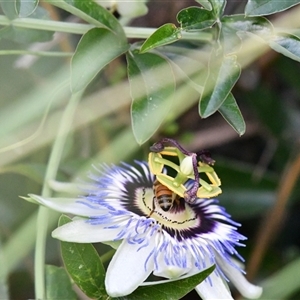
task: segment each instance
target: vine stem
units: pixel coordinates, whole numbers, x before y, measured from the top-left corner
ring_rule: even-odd
[[[69,102],[66,107],[61,120],[56,138],[55,139],[48,163],[41,195],[44,197],[50,197],[52,193],[48,184],[49,180],[55,179],[61,159],[67,136],[71,129],[73,118],[78,104],[82,96],[82,92],[80,92],[72,95]],[[46,242],[49,214],[49,209],[45,207],[39,207],[37,219],[37,231],[35,253],[35,293],[36,299],[46,299],[45,288],[45,256]]]
[[[67,22],[47,20],[36,19],[30,18],[20,18],[12,20],[8,19],[5,15],[0,15],[0,25],[8,26],[12,25],[17,28],[37,29],[38,30],[54,31],[67,33],[78,34],[82,35],[88,31],[96,26],[89,24],[83,24]],[[133,27],[126,27],[125,25],[124,30],[127,38],[136,38],[145,39],[149,37],[157,28]],[[194,32],[184,32],[185,31],[181,32],[181,40],[188,40],[209,41],[212,39],[212,35],[210,33],[202,32],[192,33]]]

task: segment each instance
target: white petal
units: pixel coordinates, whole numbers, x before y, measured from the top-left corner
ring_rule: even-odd
[[[80,202],[84,200],[80,198],[49,198],[31,194],[29,196],[34,200],[40,204],[57,211],[64,213],[68,213],[81,216],[96,216],[102,214],[103,214],[107,211],[102,208],[95,206],[94,207],[86,205]]]
[[[106,289],[107,293],[112,297],[118,297],[127,295],[133,292],[150,274],[153,270],[154,264],[152,257],[147,261],[148,257],[155,246],[155,239],[153,235],[149,241],[146,247],[141,248],[141,245],[137,244],[129,244],[127,240],[124,240],[113,257],[108,267],[105,281]]]
[[[179,277],[187,273],[188,273],[189,269],[185,269],[175,266],[164,266],[164,268],[160,268],[152,273],[156,276],[163,277],[171,279],[174,279]]]
[[[201,283],[195,288],[197,292],[201,297],[204,300],[217,300],[222,299],[233,300],[233,299],[225,281],[221,277],[215,270],[214,272],[210,274],[208,278]]]
[[[59,227],[52,232],[52,237],[59,239],[63,241],[83,243],[92,243],[99,242],[110,241],[116,238],[117,234],[122,230],[119,228],[110,229],[106,228],[107,224],[103,225],[92,225],[89,223],[87,223],[87,219],[76,219],[76,220]]]
[[[181,249],[182,253],[179,254],[181,255],[177,255],[177,259],[185,259],[185,267],[179,267],[183,265],[183,262],[179,263],[179,265],[176,265],[176,260],[175,262],[176,257],[174,256],[174,252],[172,251],[172,245],[169,245],[171,249],[166,248],[165,251],[162,252],[158,255],[157,260],[157,266],[158,268],[152,273],[155,275],[160,277],[164,277],[170,279],[174,279],[186,274],[188,274],[193,269],[192,264],[192,257],[189,251],[188,251],[184,248]],[[173,260],[173,264],[172,266],[170,261],[168,265],[166,262],[166,254],[168,254],[164,252],[173,253],[167,257],[167,260]],[[199,272],[199,269],[196,270]]]
[[[261,287],[252,284],[248,282],[244,275],[237,269],[228,263],[218,256],[216,256],[217,262],[218,264],[221,268],[224,273],[232,283],[242,295],[246,298],[252,299],[256,299],[260,297],[263,291]]]

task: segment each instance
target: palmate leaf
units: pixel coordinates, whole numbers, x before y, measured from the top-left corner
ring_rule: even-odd
[[[171,107],[175,86],[174,78],[172,69],[168,61],[159,55],[152,53],[139,54],[136,50],[127,54],[128,72],[132,100],[131,113],[133,133],[138,144],[142,144],[152,136],[164,120]]]
[[[281,1],[275,0],[248,0],[248,2],[245,9],[245,14],[249,16],[258,16],[271,14],[279,12],[287,9],[295,5],[300,3],[300,1],[298,0],[279,0]]]
[[[192,290],[206,278],[212,273],[216,266],[212,266],[206,269],[202,272],[188,278],[169,282],[160,284],[139,287],[138,289],[128,296],[116,298],[119,300],[160,300],[165,299],[172,300],[176,300],[180,299]]]
[[[118,35],[104,28],[93,28],[86,33],[81,39],[72,58],[71,65],[71,90],[75,93],[85,88],[100,71],[110,62],[125,52],[126,52],[129,46],[124,40],[120,39]]]
[[[213,49],[210,60],[209,66],[209,70],[207,78],[205,82],[204,89],[200,99],[199,106],[199,113],[201,117],[205,118],[211,115],[217,111],[221,106],[225,100],[228,96],[239,77],[241,72],[240,66],[235,55],[223,56],[223,53],[218,53],[216,49]]]
[[[181,29],[176,27],[175,25],[171,23],[167,23],[158,28],[150,37],[146,39],[146,40],[142,45],[140,49],[140,53],[144,53],[148,51],[157,47],[169,44],[174,42],[180,39],[181,37],[181,32],[180,34]]]
[[[90,244],[83,244],[67,242],[61,242],[61,247],[62,257],[67,271],[74,281],[78,286],[88,297],[97,299],[106,294],[104,285],[105,271],[97,252],[94,247]],[[59,225],[61,226],[71,221],[67,216],[62,216],[59,221]]]

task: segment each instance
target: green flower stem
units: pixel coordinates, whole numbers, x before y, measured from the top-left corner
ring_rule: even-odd
[[[0,25],[8,26],[11,25],[18,28],[36,29],[40,30],[53,31],[76,34],[84,34],[89,30],[95,27],[94,25],[73,23],[57,21],[44,20],[29,18],[20,18],[12,20],[9,20],[6,16],[0,15]],[[124,27],[125,34],[129,38],[134,38],[147,39],[157,28],[128,27]],[[208,41],[212,39],[212,35],[210,33],[200,32],[195,33],[187,32],[181,32],[182,37],[180,38],[183,40],[189,40]]]
[[[56,176],[63,152],[67,136],[70,131],[77,106],[82,96],[82,92],[73,94],[64,111],[58,131],[50,156],[45,176],[44,184],[41,195],[44,197],[50,197],[52,192],[48,184],[49,180],[54,180]],[[35,293],[36,299],[45,299],[45,251],[49,214],[49,210],[45,207],[39,207],[37,219],[37,231],[35,253]]]
[[[80,34],[84,34],[89,30],[95,27],[95,26],[87,24],[82,24],[65,22],[57,21],[45,20],[30,18],[20,18],[12,20],[8,19],[6,16],[0,15],[0,25],[7,26],[12,25],[17,28],[22,28],[42,30],[51,31],[55,31],[67,33]]]

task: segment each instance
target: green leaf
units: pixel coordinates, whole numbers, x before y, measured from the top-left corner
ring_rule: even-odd
[[[16,10],[15,3],[14,1],[0,1],[0,6],[2,10],[5,15],[6,16],[11,20],[12,20],[18,17],[18,14]]]
[[[128,44],[121,39],[109,30],[102,28],[93,28],[86,33],[80,40],[72,59],[71,64],[71,88],[73,93],[77,92],[85,88],[100,71],[104,67],[110,62],[128,50]]]
[[[253,16],[266,15],[276,13],[287,9],[297,4],[299,4],[299,0],[282,0],[278,1],[274,0],[248,0],[245,10],[245,14],[249,16]]]
[[[300,39],[296,36],[290,34],[284,33],[276,32],[276,35],[270,40],[269,41],[269,46],[274,50],[290,58],[299,62],[300,62]]]
[[[180,24],[183,30],[199,30],[211,27],[217,20],[215,16],[212,11],[208,11],[208,10],[197,7],[187,7],[189,8],[182,9],[177,15],[177,20]]]
[[[225,6],[227,1],[225,0],[197,0],[195,1],[199,3],[206,9],[212,11],[217,18],[218,18],[223,14]]]
[[[104,285],[105,271],[97,252],[94,247],[90,244],[82,244],[65,242],[61,242],[61,248],[63,260],[66,268],[69,274],[78,286],[88,297],[93,298],[98,298],[103,295],[106,294]],[[71,221],[69,217],[63,215],[59,221],[59,227]]]
[[[212,10],[212,6],[209,0],[194,0],[197,2],[202,5],[205,9],[210,10]]]
[[[64,268],[62,268],[55,266],[50,265],[46,265],[46,299],[50,300],[65,299],[72,300],[76,300],[77,298],[76,294],[72,288],[72,285],[69,277]]]
[[[40,0],[15,0],[15,6],[19,17],[22,18],[30,16],[35,10],[37,8],[39,1]]]
[[[295,299],[299,298],[294,294],[299,290],[299,281],[294,279],[299,277],[300,259],[298,254],[298,257],[283,267],[274,274],[262,282],[263,292],[261,299]]]
[[[172,64],[175,75],[177,82],[184,82],[193,87],[197,91],[201,94],[203,90],[203,86],[199,84],[204,82],[207,76],[207,61],[210,55],[208,47],[204,49],[187,49],[183,50],[182,46],[178,46],[164,47],[160,53],[167,57]]]
[[[172,43],[180,39],[181,37],[180,29],[175,26],[175,25],[171,23],[167,23],[160,27],[148,38],[146,40],[141,47],[140,52],[140,53],[144,53],[154,48],[168,44]]]
[[[120,39],[125,40],[126,38],[123,28],[116,18],[106,9],[100,5],[98,5],[95,1],[89,0],[59,0],[61,1],[53,0],[45,0],[48,2],[69,12],[73,15],[75,15],[89,23],[94,25],[98,27],[104,27],[111,30],[118,35]]]
[[[15,41],[18,43],[24,43],[43,42],[51,40],[53,37],[53,32],[49,31],[32,29],[22,28],[17,28],[12,25],[2,28],[0,31],[0,38],[4,38]],[[35,19],[44,20],[50,20],[48,13],[45,9],[41,7],[37,7],[32,14],[31,18]],[[11,15],[9,18],[13,19],[18,17],[17,12],[15,17],[11,13],[7,7],[7,5],[5,5],[7,13]],[[12,3],[14,7],[14,2],[12,2]],[[15,6],[13,9],[15,10]],[[10,2],[12,1],[7,1]]]
[[[148,140],[155,132],[161,124],[170,110],[175,87],[174,77],[172,69],[167,60],[156,54],[152,53],[139,54],[135,52],[131,52],[127,54],[128,72],[132,101],[131,112],[133,133],[137,142],[141,144]]]
[[[229,93],[229,94],[219,109],[219,111],[223,117],[229,124],[239,135],[243,135],[245,133],[246,125],[240,110],[232,93]]]
[[[159,300],[163,299],[174,300],[180,299],[192,290],[206,278],[212,273],[216,266],[211,267],[206,269],[202,272],[188,278],[169,282],[160,284],[139,287],[138,289],[131,294],[125,297],[117,298],[120,300]]]
[[[221,19],[222,25],[226,27],[231,29],[234,32],[249,32],[257,35],[264,39],[264,40],[268,38],[272,35],[273,35],[273,27],[271,23],[266,18],[262,17],[246,17],[243,15],[234,15],[230,16],[226,16]]]
[[[221,19],[222,26],[221,27],[221,33],[220,35],[222,43],[224,54],[230,54],[238,52],[241,46],[241,42],[244,36],[248,38],[249,37],[249,33],[257,37],[263,42],[267,42],[274,36],[272,24],[264,17],[246,17],[243,15],[232,15],[230,16],[226,16]]]
[[[209,66],[209,71],[208,76],[206,80],[203,92],[200,99],[199,108],[199,112],[201,117],[205,118],[211,115],[219,109],[225,100],[228,96],[231,90],[238,79],[241,71],[240,66],[237,62],[236,56],[232,55],[224,57],[222,53],[217,53],[216,50],[213,50],[211,56]]]
[[[225,22],[222,21],[222,24],[220,34],[220,39],[223,49],[224,54],[226,55],[236,53],[240,50],[242,43],[240,36],[238,36],[237,31],[237,30],[233,28]]]
[[[210,0],[211,4],[212,4],[213,10],[216,16],[219,17],[223,14],[225,7],[227,1],[225,0]]]

